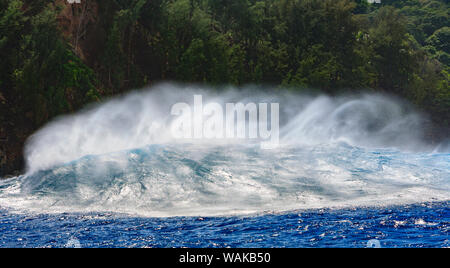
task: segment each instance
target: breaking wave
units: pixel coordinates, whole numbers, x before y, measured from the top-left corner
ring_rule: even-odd
[[[272,95],[256,89],[230,89],[215,93],[208,90],[164,84],[150,90],[139,91],[87,109],[75,115],[61,117],[37,132],[29,141],[26,148],[27,174],[0,182],[0,203],[2,207],[48,213],[106,211],[155,217],[178,216],[203,216],[274,212],[311,208],[372,206],[448,200],[450,191],[450,154],[439,152],[422,141],[424,119],[407,105],[387,96],[373,94],[337,97],[300,95],[282,91]],[[280,147],[270,150],[262,150],[258,144],[247,139],[217,140],[213,139],[185,140],[173,139],[165,128],[155,126],[169,126],[174,119],[169,115],[172,105],[179,102],[192,103],[194,94],[203,95],[204,102],[229,103],[280,103]]]

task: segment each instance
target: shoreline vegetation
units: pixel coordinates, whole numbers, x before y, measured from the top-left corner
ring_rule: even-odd
[[[450,127],[450,25],[448,0],[382,0],[380,4],[370,4],[365,0],[146,0],[82,1],[78,4],[70,4],[65,0],[0,0],[0,177],[21,172],[24,166],[23,145],[29,136],[56,116],[75,112],[86,105],[116,95],[164,81],[207,84],[213,87],[221,85],[243,86],[249,84],[271,85],[275,88],[291,88],[297,92],[307,89],[331,95],[369,91],[394,95],[411,103],[430,118],[426,131],[429,142],[436,143],[448,138]]]

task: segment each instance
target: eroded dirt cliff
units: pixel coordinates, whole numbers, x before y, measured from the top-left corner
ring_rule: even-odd
[[[98,53],[101,53],[97,44],[100,44],[106,35],[99,25],[99,6],[97,0],[81,0],[81,3],[70,3],[66,0],[56,0],[49,4],[59,11],[57,19],[60,30],[64,38],[78,57],[91,67],[95,67]],[[16,113],[14,101],[7,99],[0,91],[0,178],[20,174],[24,169],[24,158],[23,153],[24,145],[29,136],[35,132],[37,127],[30,123],[29,119],[32,115]]]

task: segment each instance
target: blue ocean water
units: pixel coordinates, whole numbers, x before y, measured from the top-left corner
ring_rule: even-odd
[[[376,95],[344,96],[338,97],[299,95],[277,92],[276,97],[257,91],[233,89],[214,93],[210,90],[163,85],[151,90],[138,92],[112,100],[74,115],[59,118],[34,134],[28,142],[25,151],[27,170],[25,175],[0,181],[0,247],[288,247],[449,247],[450,161],[449,147],[444,144],[434,147],[422,141],[423,119],[407,105],[387,96]],[[204,104],[213,101],[218,105],[228,103],[279,103],[280,128],[277,146],[268,150],[261,149],[260,139],[181,139],[171,136],[172,123],[171,108],[174,103],[192,103],[193,94],[203,96]],[[246,125],[245,115],[235,125]],[[194,127],[201,130],[203,126],[199,120]],[[187,128],[182,131],[189,134],[192,129]]]
[[[254,146],[231,146],[202,149],[199,156],[199,146],[153,146],[110,154],[86,157],[48,170],[0,181],[0,247],[233,247],[365,247],[369,246],[392,247],[448,247],[450,226],[449,189],[449,154],[437,153],[432,154],[404,153],[393,150],[369,150],[342,144],[324,146],[280,148],[276,153],[263,151]]]
[[[200,247],[223,248],[260,247],[264,248],[281,247],[295,248],[302,247],[350,247],[361,248],[374,246],[387,247],[450,247],[450,215],[449,202],[440,202],[380,208],[357,208],[332,210],[328,209],[300,211],[280,214],[271,214],[256,216],[212,217],[185,217],[155,218],[133,217],[108,213],[95,213],[81,214],[73,213],[28,215],[24,214],[12,214],[0,209],[0,247],[73,247],[74,245],[84,247],[161,247],[165,248],[180,247]]]

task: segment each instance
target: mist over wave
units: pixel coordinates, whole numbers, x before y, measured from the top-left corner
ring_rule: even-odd
[[[184,87],[168,84],[163,84],[151,89],[138,91],[89,108],[77,114],[59,118],[36,133],[29,141],[26,147],[27,174],[0,183],[0,200],[2,205],[14,208],[48,212],[85,211],[109,211],[150,216],[222,215],[328,207],[383,205],[445,200],[449,199],[450,162],[448,153],[438,153],[423,141],[423,118],[408,105],[390,97],[373,94],[333,97],[322,95],[295,94],[287,91],[268,92],[254,88],[237,89],[233,88],[218,92],[193,86]],[[193,105],[194,95],[203,95],[203,103],[280,103],[280,147],[270,150],[262,150],[257,142],[246,139],[174,139],[169,130],[174,118],[170,115],[172,105],[181,102]]]
[[[423,119],[408,106],[390,98],[380,95],[366,95],[337,97],[301,95],[285,92],[266,93],[256,89],[231,89],[214,93],[209,90],[193,87],[183,87],[167,84],[163,84],[152,89],[132,93],[123,97],[113,99],[72,116],[66,116],[54,121],[35,134],[28,142],[25,153],[28,170],[33,171],[47,168],[74,160],[87,155],[95,155],[132,149],[153,144],[187,143],[185,139],[174,139],[167,126],[172,122],[171,107],[176,103],[184,102],[193,105],[193,95],[202,95],[205,103],[214,102],[222,104],[229,103],[269,103],[276,102],[280,103],[281,144],[303,144],[310,145],[343,141],[349,144],[366,147],[389,147],[417,151],[430,149],[422,141]],[[189,140],[190,142],[214,145],[220,142],[231,143],[249,143],[247,139],[235,139],[224,141],[213,139]],[[167,128],[160,128],[161,124]]]

